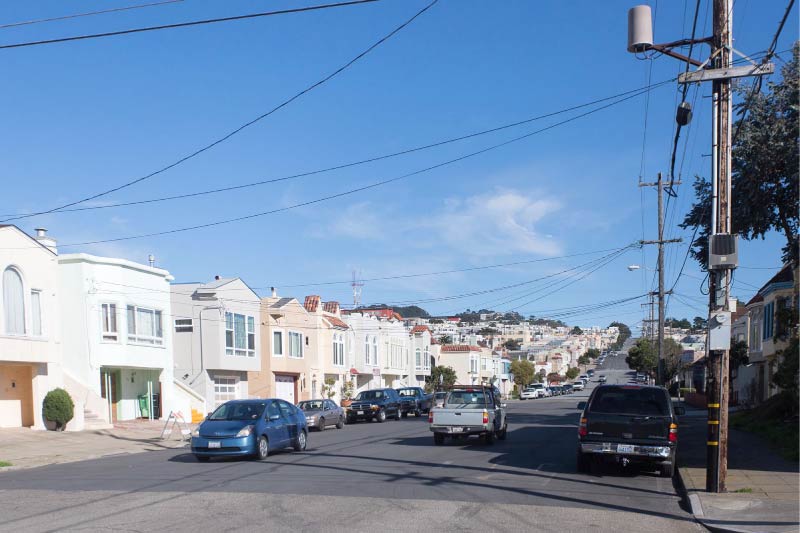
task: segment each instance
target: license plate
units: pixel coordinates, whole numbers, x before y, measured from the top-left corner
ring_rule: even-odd
[[[357,415],[363,415],[364,413],[364,411],[357,411]]]
[[[463,432],[463,428],[459,427],[452,427],[451,430],[452,433],[459,433]]]
[[[208,448],[219,448],[221,447],[221,443],[217,441],[216,442],[212,441],[208,443]]]
[[[617,452],[620,453],[633,453],[634,451],[634,446],[632,445],[621,445],[621,444],[617,446]]]

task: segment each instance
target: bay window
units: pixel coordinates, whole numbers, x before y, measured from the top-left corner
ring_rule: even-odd
[[[133,305],[127,305],[127,312],[128,342],[140,344],[163,345],[162,312],[158,310],[140,307]]]
[[[294,332],[290,331],[288,334],[289,345],[288,356],[292,358],[303,358],[303,335],[298,332]]]
[[[255,357],[255,324],[254,317],[235,313],[225,312],[225,337],[226,355]]]

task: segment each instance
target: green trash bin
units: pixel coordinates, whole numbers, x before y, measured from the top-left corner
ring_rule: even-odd
[[[149,404],[148,399],[146,394],[138,396],[139,407],[141,413],[141,417],[145,418],[149,418]]]

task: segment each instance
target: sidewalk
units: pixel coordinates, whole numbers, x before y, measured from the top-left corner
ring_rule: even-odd
[[[30,468],[49,464],[79,461],[93,459],[105,456],[186,447],[189,441],[180,441],[180,433],[176,430],[163,441],[159,438],[165,422],[143,420],[116,423],[113,429],[94,431],[71,432],[38,431],[25,428],[0,429],[0,461],[11,463],[12,466],[0,467],[0,473],[8,469]]]
[[[800,528],[800,505],[797,500],[800,489],[800,475],[797,464],[787,461],[771,449],[757,436],[731,429],[729,435],[727,493],[718,494],[705,492],[706,472],[706,451],[707,411],[686,406],[687,414],[680,419],[678,457],[678,474],[687,492],[694,517],[711,531],[752,532],[797,532]]]

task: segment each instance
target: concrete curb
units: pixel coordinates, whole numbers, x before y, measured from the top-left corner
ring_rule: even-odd
[[[176,450],[187,448],[189,443],[188,442],[181,445],[173,447],[165,447],[159,450],[136,450],[110,451],[106,453],[92,454],[81,456],[68,457],[64,460],[44,462],[35,464],[25,465],[14,465],[7,467],[0,467],[0,474],[7,471],[25,470],[55,465],[94,460],[108,457],[153,452],[153,451]]]

